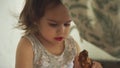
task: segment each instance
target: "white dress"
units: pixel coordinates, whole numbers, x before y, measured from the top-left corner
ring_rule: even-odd
[[[64,45],[65,43],[65,48],[62,54],[58,56],[54,55],[46,50],[39,40],[34,35],[30,34],[30,35],[23,36],[26,37],[32,44],[33,49],[34,53],[34,55],[33,62],[34,60],[33,64],[33,68],[73,68],[73,61],[77,53],[77,50],[75,44],[76,46],[76,43],[73,39],[73,38],[69,36],[65,41]]]

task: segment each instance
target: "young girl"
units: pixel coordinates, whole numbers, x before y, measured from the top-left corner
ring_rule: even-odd
[[[79,47],[75,41],[69,35],[70,26],[71,22],[71,19],[67,10],[60,0],[26,0],[25,6],[24,7],[20,15],[20,19],[19,26],[20,27],[24,30],[25,30],[25,34],[22,37],[18,45],[16,55],[16,63],[15,67],[18,68],[74,68],[80,68],[79,65],[77,57],[80,51]],[[95,65],[92,66],[96,68],[101,68],[100,65],[95,64]],[[98,67],[95,67],[96,66]]]

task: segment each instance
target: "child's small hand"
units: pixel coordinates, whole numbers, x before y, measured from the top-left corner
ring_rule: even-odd
[[[88,51],[87,50],[83,50],[83,51],[79,53],[79,57],[78,61],[80,66],[80,68],[103,68],[101,64],[98,62],[94,61],[88,57]]]
[[[104,68],[102,66],[99,62],[93,61],[92,68]]]
[[[82,68],[91,68],[92,66],[92,61],[88,56],[88,51],[87,50],[83,50],[83,51],[79,53],[79,59],[78,60],[81,67]]]

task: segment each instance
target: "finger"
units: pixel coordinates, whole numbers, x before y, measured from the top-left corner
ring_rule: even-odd
[[[92,67],[93,68],[103,68],[102,65],[98,62],[94,61]]]

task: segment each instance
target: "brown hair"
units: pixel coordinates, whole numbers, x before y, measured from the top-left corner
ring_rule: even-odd
[[[24,7],[20,15],[19,19],[19,23],[18,27],[19,27],[24,30],[25,30],[25,34],[36,33],[38,30],[37,26],[35,25],[37,25],[36,21],[37,23],[44,15],[46,7],[48,7],[50,5],[54,6],[53,7],[59,4],[61,4],[61,1],[59,0],[26,0],[25,6]]]

